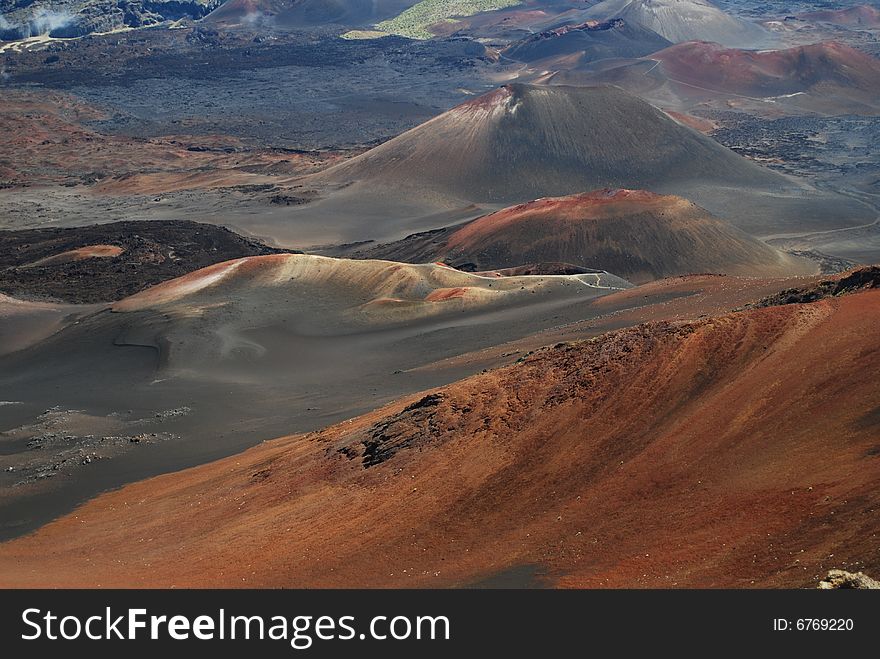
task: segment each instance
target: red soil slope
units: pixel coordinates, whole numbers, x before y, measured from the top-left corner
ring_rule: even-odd
[[[833,86],[866,92],[875,96],[880,85],[880,60],[846,45],[834,42],[828,42],[774,51],[754,51],[724,48],[716,44],[704,42],[687,42],[655,53],[650,58],[661,61],[666,75],[675,81],[726,92],[761,97],[790,94],[810,90],[819,85]]]
[[[190,470],[145,481],[102,496],[30,536],[0,546],[0,583],[5,586],[461,586],[515,566],[537,566],[547,584],[568,587],[768,587],[813,585],[831,566],[877,573],[880,493],[880,388],[875,377],[880,367],[880,291],[873,290],[814,302],[757,309],[680,324],[654,323],[611,333],[591,341],[545,348],[511,365],[387,407],[320,432],[268,442],[241,455]]]
[[[826,10],[806,13],[799,16],[802,20],[831,23],[846,26],[852,26],[875,27],[880,26],[880,10],[874,7],[867,5],[861,5],[859,6],[845,8],[837,10]]]
[[[637,283],[673,275],[701,272],[715,272],[756,276],[776,276],[816,272],[812,265],[789,256],[743,233],[687,200],[677,196],[656,194],[641,190],[606,189],[572,196],[541,199],[502,210],[475,220],[452,234],[446,243],[442,257],[448,263],[468,262],[483,270],[534,263],[559,262],[606,270]]]

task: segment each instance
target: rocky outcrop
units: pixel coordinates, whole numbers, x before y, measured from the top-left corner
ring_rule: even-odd
[[[751,306],[756,308],[813,302],[824,298],[835,297],[874,288],[880,287],[880,266],[873,265],[854,269],[811,286],[787,289],[776,294],[763,299]]]
[[[825,578],[819,582],[818,589],[880,589],[880,583],[861,572],[853,573],[842,570],[830,570]]]
[[[250,256],[280,253],[288,251],[272,248],[221,227],[193,222],[169,221],[127,221],[73,228],[49,228],[0,232],[0,292],[23,298],[50,299],[85,304],[118,300],[156,284],[222,261]]]

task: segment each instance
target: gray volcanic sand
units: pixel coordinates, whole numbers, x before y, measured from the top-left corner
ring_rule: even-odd
[[[84,305],[62,304],[47,302],[30,302],[9,297],[0,293],[0,356],[8,354],[31,346],[59,331],[66,326],[99,309],[102,305]]]
[[[17,403],[0,407],[0,539],[24,534],[103,490],[160,473],[181,469],[241,451],[267,438],[319,428],[363,413],[400,396],[460,379],[485,365],[477,361],[442,369],[429,368],[438,361],[497,345],[544,329],[608,313],[590,306],[591,299],[614,290],[591,287],[597,276],[508,278],[503,285],[511,287],[509,299],[461,303],[455,298],[437,303],[365,301],[362,271],[351,275],[351,287],[341,284],[344,272],[329,283],[290,281],[281,286],[266,283],[265,277],[276,277],[271,267],[248,280],[246,275],[169,303],[131,303],[125,312],[100,311],[32,347],[0,358],[0,400]],[[115,438],[147,432],[158,437],[113,451],[86,464],[62,463],[51,477],[22,480],[23,463],[47,448],[28,449],[20,439],[52,409],[62,412],[51,441],[91,446],[84,437],[109,433]],[[490,291],[502,282],[448,270],[453,280],[465,278]],[[415,299],[430,291],[418,280],[413,288]],[[435,268],[442,280],[448,269],[431,266],[401,266],[405,268]],[[615,277],[601,276],[612,285],[627,286]],[[78,421],[75,428],[64,426],[65,415]],[[164,289],[162,284],[140,295]]]

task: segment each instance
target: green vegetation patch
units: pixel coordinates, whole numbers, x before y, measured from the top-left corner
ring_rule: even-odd
[[[478,13],[497,10],[521,4],[521,0],[424,0],[406,10],[393,19],[380,22],[375,27],[377,31],[417,39],[431,39],[434,35],[426,29],[432,25],[456,17],[470,16]]]

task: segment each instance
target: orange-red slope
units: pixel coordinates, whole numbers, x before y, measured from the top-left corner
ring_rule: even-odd
[[[754,51],[724,48],[716,44],[701,42],[690,42],[676,45],[654,54],[651,58],[660,61],[667,76],[675,81],[723,92],[763,97],[798,93],[813,89],[818,85],[832,86],[867,92],[875,95],[880,83],[880,60],[846,45],[834,42],[828,42],[775,51]]]
[[[522,362],[451,385],[424,398],[413,398],[321,432],[269,442],[234,458],[129,486],[101,497],[33,535],[0,546],[0,582],[6,586],[445,586],[466,584],[513,566],[538,565],[548,583],[563,586],[800,586],[814,583],[827,568],[842,566],[877,571],[880,493],[880,388],[875,377],[880,367],[880,290],[811,303],[759,309],[679,325],[651,324],[606,335],[590,342],[540,350]]]
[[[739,231],[688,200],[672,195],[660,195],[641,190],[606,189],[567,197],[545,198],[508,208],[475,220],[449,236],[440,256],[449,263],[470,263],[481,269],[504,268],[533,263],[560,262],[606,270],[636,283],[673,275],[702,272],[716,272],[756,276],[777,276],[815,272],[814,267],[779,251]]]

